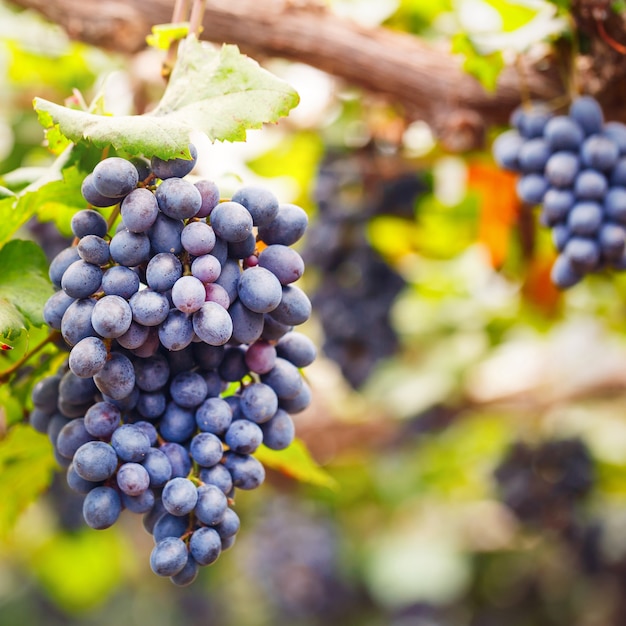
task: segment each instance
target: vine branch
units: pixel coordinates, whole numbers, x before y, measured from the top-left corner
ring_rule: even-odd
[[[372,92],[386,96],[401,109],[408,118],[426,120],[436,129],[445,125],[451,111],[462,109],[475,111],[487,124],[505,122],[510,112],[520,101],[519,77],[514,66],[502,71],[496,93],[487,93],[479,83],[462,70],[462,59],[450,53],[448,46],[427,43],[415,36],[381,27],[367,28],[336,15],[317,2],[296,2],[292,0],[207,0],[203,20],[203,38],[211,41],[237,44],[244,53],[261,60],[268,56],[303,62]],[[148,6],[139,0],[112,0],[105,3],[93,0],[11,0],[17,5],[37,10],[49,19],[65,28],[70,37],[101,47],[132,54],[145,47],[145,39],[154,23],[167,23],[171,18],[171,0],[152,0]],[[551,100],[563,92],[558,72],[551,64],[528,67],[525,78],[531,97]]]

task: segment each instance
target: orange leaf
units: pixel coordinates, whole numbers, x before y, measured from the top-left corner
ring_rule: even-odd
[[[480,196],[480,218],[478,228],[478,241],[484,244],[490,253],[492,266],[497,267],[502,265],[508,253],[511,231],[517,222],[520,208],[520,203],[515,190],[516,175],[498,169],[493,165],[482,163],[470,163],[468,170],[468,189]]]

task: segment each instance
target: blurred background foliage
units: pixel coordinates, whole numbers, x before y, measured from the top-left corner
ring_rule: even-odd
[[[328,488],[302,484],[274,471],[263,488],[237,501],[243,524],[237,544],[189,588],[179,589],[151,574],[147,561],[152,541],[134,516],[101,533],[83,527],[79,498],[66,489],[45,437],[34,433],[16,438],[23,451],[10,444],[20,426],[36,369],[0,388],[0,432],[5,439],[0,458],[0,624],[93,625],[111,624],[281,626],[605,626],[626,624],[626,563],[625,278],[615,275],[594,276],[564,295],[552,288],[548,275],[554,256],[549,235],[536,225],[536,215],[516,201],[513,177],[497,170],[487,149],[461,154],[447,153],[424,122],[407,123],[394,107],[307,66],[266,59],[265,65],[291,82],[301,94],[301,105],[280,125],[251,133],[245,145],[210,145],[200,137],[197,175],[215,179],[226,190],[238,180],[261,181],[309,212],[311,227],[300,249],[308,265],[303,283],[314,303],[314,316],[304,329],[319,345],[320,357],[306,372],[314,391],[313,405],[298,417],[298,432],[330,477]],[[35,94],[60,103],[81,93],[87,102],[106,81],[107,102],[112,113],[145,112],[161,95],[160,53],[148,50],[130,58],[71,42],[60,29],[1,1],[0,10],[0,160],[0,186],[23,187],[53,161],[30,103]],[[335,0],[336,12],[434,40],[471,34],[461,2]],[[18,235],[39,242],[49,260],[64,244],[70,212],[48,212],[31,221]],[[521,4],[490,1],[511,33],[530,18]],[[46,334],[34,328],[0,359],[1,372]],[[478,52],[459,44],[477,75],[485,71]],[[15,473],[14,457],[32,453],[32,462]]]

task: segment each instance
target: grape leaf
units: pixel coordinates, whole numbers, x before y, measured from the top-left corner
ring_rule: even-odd
[[[18,424],[10,429],[6,438],[0,441],[0,503],[0,536],[5,535],[14,525],[18,517],[37,497],[49,484],[53,473],[57,467],[48,438],[24,424]]]
[[[51,206],[58,205],[59,198],[67,200],[67,191],[65,187],[64,170],[70,167],[70,161],[77,158],[75,147],[71,144],[39,178],[18,193],[9,196],[0,200],[0,246],[12,238],[16,231],[35,215],[40,207]],[[72,184],[76,187],[77,181],[75,176]],[[84,199],[78,208],[84,208]],[[75,190],[71,195],[76,198]]]
[[[155,155],[164,159],[189,155],[188,146],[192,129],[202,131],[212,140],[229,141],[245,141],[246,129],[259,128],[265,123],[275,122],[298,103],[299,97],[290,85],[260,67],[255,61],[241,54],[236,46],[226,44],[219,50],[207,47],[192,36],[181,42],[178,58],[166,89],[158,106],[148,114],[129,116],[112,116],[98,115],[61,106],[40,98],[35,98],[34,105],[45,128],[59,127],[61,133],[76,143],[85,138],[100,148],[109,145],[132,154]]]
[[[296,439],[286,450],[275,451],[261,445],[254,455],[266,466],[296,480],[314,485],[336,490],[338,486],[334,478],[324,471],[312,457],[304,442],[300,439]]]
[[[22,330],[32,325],[39,326],[43,324],[43,307],[47,299],[53,292],[52,286],[47,276],[48,270],[47,260],[41,248],[33,242],[13,239],[0,250],[0,336],[10,339],[17,337]]]

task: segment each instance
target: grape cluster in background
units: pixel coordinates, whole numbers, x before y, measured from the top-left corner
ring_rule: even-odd
[[[230,199],[221,201],[218,187],[211,181],[190,182],[184,178],[193,168],[197,153],[190,145],[191,159],[151,160],[110,157],[100,162],[83,182],[82,194],[92,207],[118,206],[122,218],[114,234],[100,212],[92,208],[80,211],[71,218],[75,242],[57,254],[50,264],[50,277],[57,290],[43,308],[47,325],[59,332],[70,355],[61,370],[37,383],[32,394],[31,426],[49,436],[70,488],[83,496],[82,511],[85,522],[95,530],[113,526],[124,508],[144,516],[144,528],[154,536],[155,545],[149,561],[153,571],[181,586],[193,582],[200,566],[212,564],[234,542],[241,523],[233,508],[236,489],[253,490],[265,480],[265,468],[253,454],[262,445],[274,450],[286,449],[296,436],[292,415],[307,408],[312,394],[300,371],[314,360],[317,349],[308,337],[292,329],[308,320],[312,303],[295,283],[305,271],[301,256],[290,246],[303,236],[309,219],[301,207],[280,203],[268,189],[244,185]]]
[[[516,186],[519,199],[530,205],[541,205],[540,222],[551,229],[554,244],[559,254],[552,268],[552,281],[559,288],[566,289],[580,282],[585,275],[606,269],[623,270],[626,266],[625,250],[626,236],[626,125],[615,121],[605,122],[600,104],[591,96],[581,96],[573,101],[567,115],[554,115],[546,104],[538,103],[517,109],[512,116],[512,129],[500,135],[494,142],[493,153],[496,161],[501,167],[521,174]]]
[[[328,154],[318,170],[313,194],[318,210],[316,220],[310,227],[303,253],[306,263],[320,274],[319,285],[312,293],[312,302],[324,332],[323,350],[326,356],[336,362],[345,378],[353,388],[360,389],[378,362],[395,354],[399,345],[398,338],[390,320],[390,309],[395,299],[405,286],[404,278],[372,247],[367,235],[367,222],[377,215],[392,215],[414,221],[416,199],[427,191],[427,185],[420,175],[413,172],[394,171],[391,175],[378,162],[383,159],[374,146],[367,146],[359,152]]]

